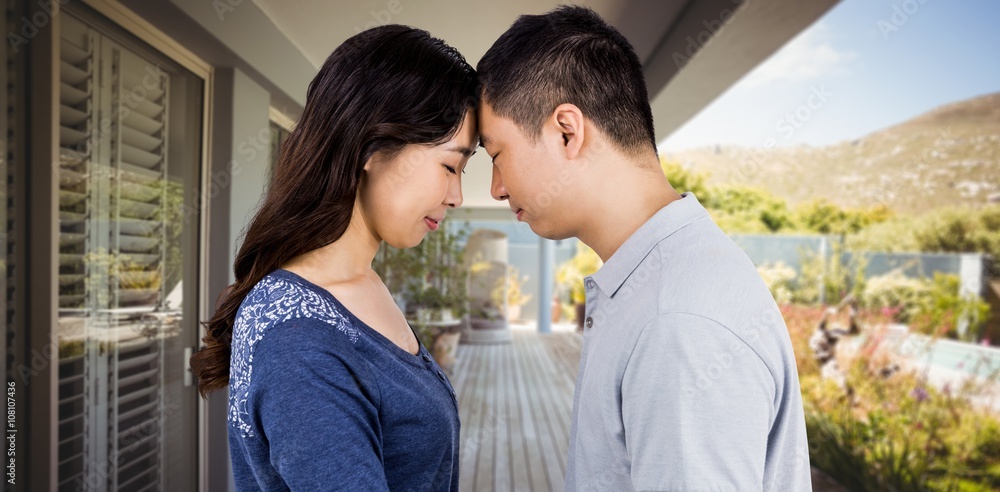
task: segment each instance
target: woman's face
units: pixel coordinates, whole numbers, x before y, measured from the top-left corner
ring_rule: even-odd
[[[396,248],[408,248],[418,245],[427,233],[436,230],[449,208],[459,207],[462,203],[461,176],[470,156],[475,152],[478,142],[475,113],[469,109],[461,126],[451,140],[437,145],[408,145],[390,159],[376,156],[367,161],[359,195],[360,211],[374,236]]]

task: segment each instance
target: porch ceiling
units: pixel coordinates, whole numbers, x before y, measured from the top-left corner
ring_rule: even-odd
[[[252,0],[318,69],[332,51],[350,36],[368,27],[388,23],[406,24],[425,29],[459,49],[474,66],[492,44],[520,15],[544,13],[565,2],[526,0],[457,2],[453,0],[359,0],[347,5],[326,0],[296,0],[292,9],[287,0]],[[689,0],[585,0],[578,3],[592,8],[623,32],[630,39],[641,59],[647,59]]]
[[[793,37],[821,16],[840,0],[750,0],[582,0],[575,2],[592,8],[628,37],[644,64],[658,140],[664,139]],[[287,0],[252,0],[259,9],[314,67],[318,68],[333,49],[356,32],[377,24],[400,23],[425,29],[459,49],[474,66],[496,38],[521,14],[545,12],[565,2],[516,0],[502,2],[483,0],[459,2],[452,0],[359,0],[346,5],[326,0],[296,0],[293,7]],[[506,207],[505,203],[496,202],[488,195],[492,167],[481,151],[470,162],[465,180],[465,206],[470,207]]]

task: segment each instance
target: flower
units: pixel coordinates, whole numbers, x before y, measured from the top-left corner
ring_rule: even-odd
[[[928,392],[922,387],[916,387],[909,395],[917,400],[917,402],[921,402],[926,401],[929,397]]]

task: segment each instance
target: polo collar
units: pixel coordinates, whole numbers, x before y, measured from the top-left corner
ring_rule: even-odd
[[[613,297],[624,283],[659,242],[694,221],[709,215],[706,209],[702,206],[693,193],[688,192],[681,195],[681,198],[672,202],[658,211],[631,235],[592,277],[600,289],[609,297]]]

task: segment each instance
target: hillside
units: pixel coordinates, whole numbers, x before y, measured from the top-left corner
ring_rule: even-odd
[[[739,183],[767,189],[794,204],[814,198],[824,198],[846,207],[867,207],[882,203],[900,213],[915,214],[943,206],[962,205],[977,207],[992,201],[1000,201],[1000,92],[942,106],[910,120],[854,140],[822,147],[801,146],[773,148],[768,154],[761,149],[732,146],[724,146],[664,154],[666,158],[697,171],[710,173],[709,183]]]

